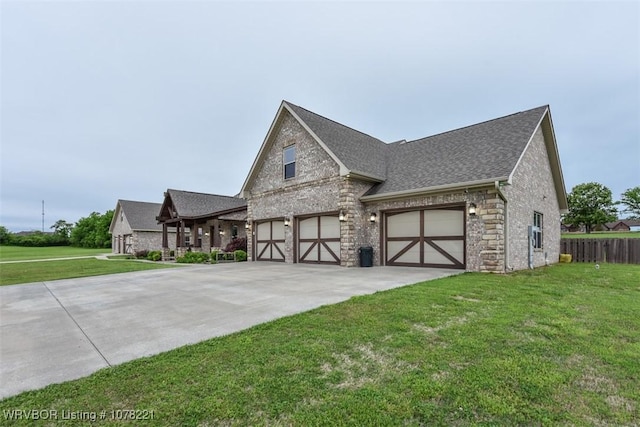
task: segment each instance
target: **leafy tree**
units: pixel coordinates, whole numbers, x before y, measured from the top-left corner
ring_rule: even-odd
[[[584,224],[586,228],[587,234],[591,232],[593,226],[616,220],[617,218],[617,212],[614,201],[613,203],[611,190],[601,184],[592,182],[576,185],[568,196],[569,211],[564,218],[564,222],[574,225]]]
[[[621,203],[628,207],[622,212],[626,213],[631,214],[630,218],[635,219],[640,219],[640,185],[635,187],[631,188],[622,193]]]
[[[72,246],[76,246],[90,248],[107,248],[111,247],[111,235],[109,232],[109,228],[114,212],[112,209],[102,215],[97,212],[92,212],[88,217],[79,219],[71,231],[70,238]]]
[[[63,237],[66,239],[68,239],[70,235],[71,231],[73,227],[73,224],[67,222],[67,221],[61,219],[57,221],[49,228],[54,230],[54,234],[58,236]]]
[[[2,226],[0,226],[0,244],[7,245],[11,244],[12,238],[12,234],[6,227]]]

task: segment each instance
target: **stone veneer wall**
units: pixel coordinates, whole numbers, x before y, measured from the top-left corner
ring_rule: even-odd
[[[252,223],[248,244],[248,255],[252,258],[253,235],[255,231],[254,222],[271,219],[280,219],[286,217],[292,220],[291,226],[285,228],[285,262],[294,262],[294,242],[293,233],[295,224],[293,220],[296,216],[338,211],[340,207],[340,187],[342,179],[339,175],[339,166],[299,123],[289,113],[284,112],[280,121],[276,124],[272,138],[260,165],[261,167],[246,194],[248,204],[247,217]],[[284,179],[282,155],[284,148],[293,144],[296,146],[296,176],[289,179]]]
[[[503,191],[507,197],[508,202],[507,235],[509,246],[507,250],[509,258],[507,269],[512,270],[528,269],[528,226],[533,224],[533,215],[535,211],[543,214],[543,248],[534,251],[534,266],[544,266],[547,260],[551,263],[557,263],[559,258],[561,233],[560,226],[560,211],[542,128],[539,128],[534,135],[531,142],[513,176],[513,185],[506,186]]]

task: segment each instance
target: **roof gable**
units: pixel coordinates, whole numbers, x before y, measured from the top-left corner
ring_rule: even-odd
[[[242,198],[259,172],[261,165],[265,160],[276,131],[283,118],[284,111],[288,112],[311,136],[339,166],[341,175],[353,175],[363,179],[379,182],[385,179],[386,163],[385,159],[387,147],[385,143],[375,138],[326,118],[283,100],[247,176],[240,193]]]
[[[161,226],[157,223],[156,218],[162,205],[158,203],[143,202],[126,200],[118,200],[116,209],[111,223],[110,230],[113,230],[115,221],[119,220],[121,213],[123,214],[129,224],[130,228],[135,231],[160,231],[162,230]]]
[[[246,200],[237,197],[187,191],[168,189],[165,194],[165,200],[162,206],[162,210],[158,210],[161,216],[172,208],[175,214],[170,217],[197,217],[219,212],[229,211],[229,210],[246,208]]]
[[[378,139],[307,110],[303,108],[285,101],[285,105],[292,113],[316,138],[320,140],[328,151],[335,156],[346,169],[343,174],[354,174],[380,181],[385,180],[386,170],[386,157],[387,145]]]

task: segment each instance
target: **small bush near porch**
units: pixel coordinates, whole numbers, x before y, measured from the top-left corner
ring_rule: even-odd
[[[147,425],[187,426],[208,425],[543,425],[637,425],[640,415],[640,312],[640,267],[633,265],[564,264],[506,275],[470,273],[361,297],[254,327],[245,331],[110,368],[86,378],[15,396],[0,402],[0,411],[28,408],[106,412],[123,409],[152,410],[154,419]],[[31,425],[25,419],[14,424]]]

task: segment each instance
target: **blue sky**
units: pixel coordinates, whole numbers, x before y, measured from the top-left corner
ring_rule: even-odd
[[[41,202],[45,199],[45,229],[61,218],[73,222],[92,213],[113,209],[118,199],[161,202],[166,188],[225,194],[238,193],[283,98],[284,99],[388,142],[415,139],[547,104],[551,109],[567,191],[579,183],[595,181],[610,187],[616,200],[626,188],[640,185],[640,4],[636,2],[328,2],[46,1],[38,2],[5,0],[0,3],[1,35],[1,166],[0,223],[13,231],[41,229]]]

